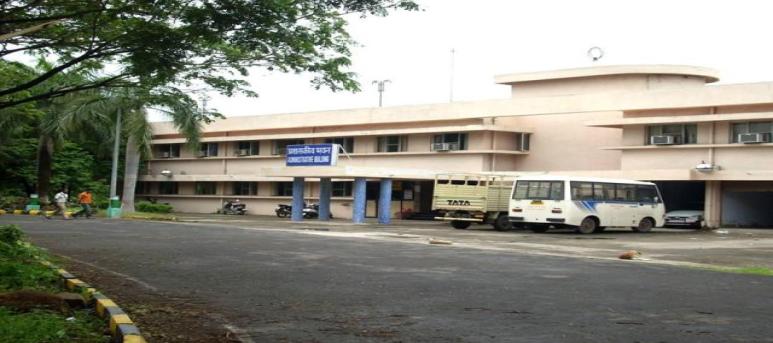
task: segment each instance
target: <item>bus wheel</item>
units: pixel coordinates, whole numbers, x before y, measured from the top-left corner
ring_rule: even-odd
[[[502,214],[497,217],[497,218],[493,224],[494,229],[498,231],[504,231],[511,230],[513,227],[506,214]]]
[[[575,230],[576,232],[584,234],[588,234],[592,233],[597,229],[598,225],[595,219],[591,217],[586,217],[581,223]]]
[[[539,233],[544,233],[548,231],[549,227],[550,226],[546,225],[533,224],[528,227],[532,232]]]
[[[643,233],[650,232],[654,226],[652,219],[648,218],[643,218],[640,222],[638,226],[632,229],[636,232]]]
[[[471,222],[465,221],[451,221],[451,226],[455,228],[456,229],[467,229],[471,224]]]

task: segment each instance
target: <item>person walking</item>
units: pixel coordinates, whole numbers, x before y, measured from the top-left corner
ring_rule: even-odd
[[[79,216],[85,214],[86,218],[91,218],[91,210],[92,212],[91,206],[93,202],[92,195],[90,189],[86,189],[78,195],[78,200],[80,205],[82,209],[74,216]]]
[[[69,197],[65,189],[61,189],[58,193],[55,194],[54,199],[56,206],[55,212],[51,215],[46,215],[46,218],[50,220],[53,215],[61,214],[64,219],[69,219],[66,213],[67,209],[66,204]]]

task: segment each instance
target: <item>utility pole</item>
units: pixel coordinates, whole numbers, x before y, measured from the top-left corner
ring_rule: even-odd
[[[121,119],[121,108],[119,107],[117,111],[114,141],[113,157],[112,164],[110,187],[110,197],[108,209],[108,218],[120,217],[120,202],[117,196],[117,183],[118,161],[120,147]]]
[[[383,93],[385,89],[385,84],[387,83],[391,83],[391,81],[387,79],[385,80],[380,80],[372,81],[372,84],[376,84],[379,94],[379,99],[378,106],[382,108],[382,101]]]
[[[455,50],[453,47],[450,51],[451,55],[450,70],[449,91],[449,102],[453,102],[454,77],[455,67]]]

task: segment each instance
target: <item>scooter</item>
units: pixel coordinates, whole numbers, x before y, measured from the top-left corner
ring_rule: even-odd
[[[303,210],[303,217],[307,219],[319,218],[319,204],[315,203],[313,203],[306,206]],[[332,213],[330,213],[328,217],[332,219],[333,217]]]
[[[224,204],[222,209],[218,210],[218,213],[222,214],[239,215],[246,215],[246,204],[239,203],[238,201],[228,201]]]

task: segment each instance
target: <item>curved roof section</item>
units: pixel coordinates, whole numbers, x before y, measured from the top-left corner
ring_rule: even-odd
[[[499,84],[510,84],[526,82],[555,80],[579,78],[588,78],[615,75],[668,75],[689,76],[701,78],[705,79],[706,83],[711,83],[719,80],[719,75],[717,71],[713,69],[703,67],[682,65],[608,65],[606,66],[600,66],[533,72],[507,74],[495,76],[495,82]]]

